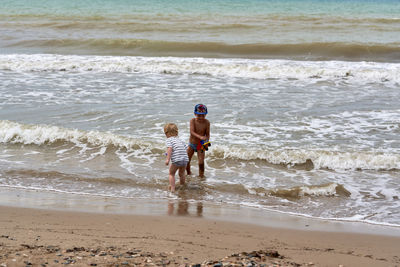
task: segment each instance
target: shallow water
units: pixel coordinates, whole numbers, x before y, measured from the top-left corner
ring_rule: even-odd
[[[400,80],[399,49],[399,4],[395,1],[374,2],[370,1],[309,1],[314,5],[306,5],[300,1],[251,1],[229,2],[158,2],[134,6],[123,1],[68,2],[52,1],[46,3],[31,1],[28,9],[18,9],[19,5],[28,5],[26,1],[15,1],[0,8],[0,187],[89,196],[104,196],[114,199],[182,199],[199,202],[230,204],[327,219],[371,222],[386,225],[400,225],[399,209],[400,167],[400,105],[398,101]],[[164,165],[165,139],[162,129],[166,122],[175,122],[180,130],[180,137],[187,140],[194,105],[201,102],[208,105],[212,145],[207,153],[205,181],[192,175],[186,188],[182,188],[176,196],[167,193],[167,169]]]

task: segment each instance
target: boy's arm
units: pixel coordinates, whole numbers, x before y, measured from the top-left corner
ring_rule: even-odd
[[[210,123],[211,122],[207,121],[206,136],[206,140],[210,140]]]
[[[168,147],[167,150],[167,157],[165,163],[167,165],[169,165],[169,162],[171,158],[172,152],[172,147]]]

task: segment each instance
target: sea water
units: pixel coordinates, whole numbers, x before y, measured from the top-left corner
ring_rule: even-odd
[[[4,189],[42,192],[123,199],[184,199],[189,201],[236,205],[324,219],[359,221],[387,225],[400,226],[400,22],[400,2],[393,0],[331,0],[238,0],[194,1],[190,0],[150,1],[107,0],[87,1],[37,1],[18,0],[0,2],[0,187]],[[189,121],[193,116],[193,108],[198,102],[208,105],[212,145],[206,153],[206,178],[199,180],[196,155],[193,160],[193,175],[188,178],[188,185],[175,195],[167,194],[168,170],[164,164],[165,140],[163,125],[171,121],[178,125],[180,138],[187,140],[189,136]]]

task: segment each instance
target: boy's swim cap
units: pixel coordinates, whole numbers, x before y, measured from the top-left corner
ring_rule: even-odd
[[[204,115],[208,113],[207,108],[204,104],[197,104],[194,109],[194,112],[195,114]]]

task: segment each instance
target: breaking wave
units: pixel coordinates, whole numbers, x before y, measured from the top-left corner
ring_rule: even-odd
[[[400,50],[398,43],[382,44],[371,44],[336,42],[292,43],[279,43],[275,44],[265,43],[228,44],[221,42],[186,42],[140,39],[91,38],[93,39],[65,39],[35,40],[27,40],[15,42],[8,44],[9,47],[34,48],[39,48],[45,51],[50,48],[57,53],[65,53],[66,50],[71,51],[85,51],[85,54],[96,54],[142,56],[172,56],[229,58],[233,57],[238,58],[287,58],[301,60],[337,60],[362,61],[360,60],[387,62],[399,62]]]
[[[85,131],[74,129],[68,129],[56,126],[40,125],[31,125],[2,120],[0,123],[0,142],[4,143],[19,144],[29,144],[40,145],[51,144],[59,142],[69,142],[77,144],[85,143],[86,144],[96,146],[113,146],[119,148],[130,150],[139,149],[145,149],[152,148],[152,144],[136,139],[129,137],[118,135],[112,133],[95,131]]]
[[[344,170],[370,170],[387,171],[400,169],[400,155],[391,153],[367,152],[356,151],[354,152],[330,151],[326,150],[286,149],[255,150],[250,148],[226,146],[214,144],[208,153],[210,160],[217,159],[229,159],[246,161],[257,160],[263,161],[267,164],[276,165],[282,165],[292,168],[297,168],[306,170],[319,169]],[[67,129],[55,126],[41,125],[30,125],[2,120],[0,123],[0,142],[14,144],[34,144],[38,146],[60,142],[70,142],[76,144],[82,144],[107,147],[112,146],[118,149],[150,151],[156,155],[162,155],[164,151],[164,143],[151,142],[127,136],[123,136],[107,132],[91,131],[85,131],[74,129]]]
[[[342,185],[334,183],[329,183],[321,185],[298,186],[293,188],[287,189],[278,189],[270,191],[269,193],[274,196],[286,198],[299,198],[305,196],[315,197],[322,196],[337,196],[348,197],[352,194]]]
[[[73,56],[44,54],[36,55],[28,55],[15,54],[11,55],[0,55],[0,70],[30,72],[28,71],[47,72],[107,72],[130,73],[180,74],[205,75],[217,77],[228,77],[262,79],[292,79],[314,81],[340,81],[344,80],[349,83],[361,84],[376,83],[384,83],[389,86],[398,86],[400,82],[400,65],[395,63],[354,62],[336,61],[308,61],[274,60],[229,59],[195,58],[154,57],[106,56]]]
[[[229,159],[252,160],[262,160],[271,164],[288,166],[290,168],[298,168],[307,170],[318,169],[345,170],[400,170],[400,155],[391,153],[369,152],[363,152],[359,151],[349,152],[322,150],[292,149],[256,150],[249,149],[238,147],[230,147],[215,145],[209,154],[217,158]]]

